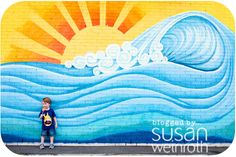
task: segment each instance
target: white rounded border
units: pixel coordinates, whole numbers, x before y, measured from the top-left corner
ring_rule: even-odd
[[[20,2],[31,1],[32,3],[32,0],[0,0],[0,12],[1,22],[5,11],[12,5],[15,3]],[[236,17],[235,19],[236,13],[236,5],[231,4],[234,2],[231,0],[190,0],[193,1],[208,1],[217,2],[224,5],[226,7],[230,10],[234,17],[234,23],[236,19]],[[227,156],[232,157],[230,156],[235,156],[236,152],[236,143],[235,138],[234,136],[234,140],[230,147],[225,151],[217,156],[223,157]],[[12,152],[6,147],[1,138],[0,145],[0,150],[2,155],[5,156],[19,156],[19,155]],[[180,157],[184,155],[177,155],[179,156],[173,155],[171,156],[176,157]],[[73,157],[75,155],[63,155],[63,156],[67,156]],[[152,157],[154,155],[141,155],[144,156],[148,156]],[[41,1],[51,1],[49,0],[38,0]],[[117,155],[115,156],[120,156],[122,157],[124,155]],[[66,1],[74,1],[72,0],[63,0]],[[203,156],[201,155],[192,155],[195,156]],[[156,0],[159,1],[166,1],[164,0]],[[92,156],[90,155],[82,155],[85,156]],[[36,156],[42,156],[40,155],[33,155]],[[154,0],[148,0],[151,1],[156,1]],[[174,1],[179,1],[177,0],[171,0]],[[98,156],[103,156],[101,155],[95,155]],[[235,70],[236,68],[236,63],[235,65]],[[61,154],[57,156],[62,156]],[[57,1],[55,0],[50,0],[53,1]],[[139,0],[134,0],[137,1]],[[131,153],[130,156],[132,155]],[[76,0],[78,1],[80,0]],[[0,113],[1,115],[1,111]],[[48,154],[47,156],[49,156]],[[182,0],[183,1],[185,0]]]

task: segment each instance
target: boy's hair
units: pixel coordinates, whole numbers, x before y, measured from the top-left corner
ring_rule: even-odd
[[[49,97],[45,97],[44,99],[43,97],[43,102],[51,104],[51,99]]]

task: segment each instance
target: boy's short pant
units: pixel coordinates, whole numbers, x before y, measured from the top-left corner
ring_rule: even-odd
[[[42,130],[41,135],[42,136],[54,136],[56,134],[55,129],[52,128],[47,130]]]

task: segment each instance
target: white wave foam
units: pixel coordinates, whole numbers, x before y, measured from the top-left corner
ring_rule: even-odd
[[[120,46],[116,44],[113,44],[109,45],[106,49],[106,55],[112,58],[112,59],[116,59],[116,57],[120,52]]]
[[[73,62],[73,66],[78,69],[82,69],[85,68],[86,64],[86,58],[81,56],[78,56],[74,58]]]
[[[73,63],[72,61],[66,61],[65,64],[66,69],[67,68],[71,68]]]
[[[144,65],[148,64],[150,60],[150,56],[146,53],[141,54],[138,58],[138,61],[140,65]]]
[[[96,55],[92,53],[87,53],[86,56],[86,65],[89,67],[94,67],[98,64]]]
[[[91,52],[87,52],[85,56],[79,56],[75,57],[73,61],[66,61],[65,63],[65,67],[67,68],[71,68],[72,66],[78,69],[82,69],[86,67],[92,67],[93,69],[93,74],[97,76],[103,73],[112,73],[118,70],[119,69],[127,69],[131,68],[136,65],[146,65],[150,62],[167,62],[168,58],[164,56],[163,55],[161,51],[163,50],[163,45],[160,43],[155,43],[151,49],[150,52],[146,53],[140,52],[139,51],[136,47],[132,46],[131,42],[127,41],[126,41],[120,46],[117,44],[112,44],[108,45],[105,51],[98,51],[95,53]]]
[[[150,55],[150,59],[154,62],[161,62],[163,58],[163,53],[162,55],[161,51],[155,51],[153,52],[152,52],[148,55]]]

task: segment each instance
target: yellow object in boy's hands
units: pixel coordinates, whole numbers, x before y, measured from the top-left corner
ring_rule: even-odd
[[[44,116],[44,125],[47,126],[51,126],[52,122],[52,120],[48,113],[46,114],[48,115]]]

